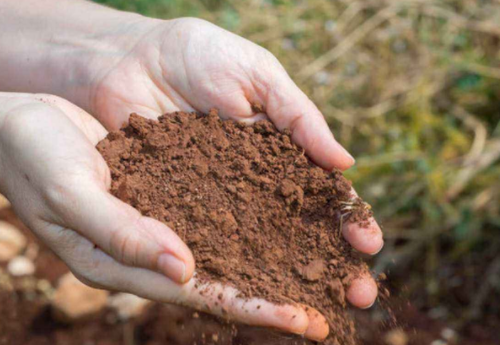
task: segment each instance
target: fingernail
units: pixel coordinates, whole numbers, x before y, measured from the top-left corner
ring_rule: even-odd
[[[384,245],[384,241],[382,241],[380,248],[372,253],[368,254],[371,255],[375,255],[377,254],[383,249]]]
[[[365,310],[371,308],[375,303],[375,302],[374,300],[371,304],[365,307],[364,307],[359,308]]]
[[[342,146],[341,147],[342,149],[345,154],[352,160],[352,164],[354,165],[356,161],[354,157]]]
[[[180,260],[176,257],[170,254],[161,254],[158,259],[158,268],[168,277],[178,283],[183,284],[185,283],[186,271],[186,266],[184,262]]]

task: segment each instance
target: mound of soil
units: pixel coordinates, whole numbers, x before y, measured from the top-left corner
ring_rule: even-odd
[[[317,166],[306,157],[303,150],[292,143],[289,131],[279,132],[270,121],[261,121],[252,125],[220,120],[215,110],[207,115],[178,112],[161,116],[158,121],[149,120],[135,114],[131,114],[129,126],[110,134],[96,146],[109,165],[112,176],[111,192],[146,215],[164,222],[178,233],[192,249],[196,261],[198,277],[203,281],[215,281],[229,284],[240,290],[243,297],[261,297],[277,303],[298,302],[315,307],[327,318],[331,329],[327,344],[355,344],[355,331],[352,319],[346,311],[345,292],[352,280],[368,268],[343,238],[341,232],[342,223],[349,221],[366,222],[371,213],[362,201],[352,196],[351,185],[339,171],[327,172]]]
[[[229,324],[220,319],[204,313],[194,313],[189,309],[173,305],[154,303],[137,318],[121,320],[113,309],[106,309],[91,319],[72,324],[60,323],[52,317],[53,313],[50,309],[50,299],[44,289],[52,289],[63,274],[68,271],[66,265],[32,235],[30,231],[19,221],[10,208],[0,209],[0,220],[7,221],[20,229],[28,239],[29,245],[38,247],[39,251],[35,261],[36,275],[32,277],[10,277],[7,272],[5,263],[0,265],[0,345],[82,345],[86,344],[105,345],[135,344],[140,345],[191,345],[196,344],[219,345],[313,345],[300,337],[281,334],[268,329]],[[451,326],[431,318],[423,312],[408,304],[406,297],[391,306],[400,320],[409,339],[406,345],[427,345],[436,340],[441,340],[442,330]],[[356,311],[359,345],[392,345],[405,343],[387,342],[388,336],[393,330],[391,324],[385,317],[380,316],[385,313],[377,307],[367,311]],[[498,322],[494,322],[495,314],[471,322],[460,335],[459,340],[448,344],[473,345],[491,345],[498,344]]]

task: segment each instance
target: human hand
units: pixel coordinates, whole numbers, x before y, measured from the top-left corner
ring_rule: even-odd
[[[96,144],[107,135],[107,131],[85,111],[58,97],[41,95],[0,93],[0,192],[8,197],[16,212],[29,228],[64,261],[78,278],[90,286],[128,292],[153,300],[180,304],[252,325],[272,327],[318,340],[324,339],[329,331],[324,319],[316,310],[309,308],[307,312],[299,305],[275,305],[260,299],[245,300],[237,297],[236,289],[215,284],[199,284],[193,275],[194,261],[191,252],[177,235],[163,223],[141,215],[135,209],[109,194],[110,173],[104,160],[95,148]]]
[[[130,30],[121,33],[122,38],[114,40],[116,48],[111,58],[103,54],[92,61],[105,70],[93,74],[105,76],[95,79],[88,108],[109,129],[117,129],[127,120],[130,113],[135,112],[152,119],[161,114],[179,110],[208,112],[210,108],[217,108],[221,117],[250,122],[267,116],[280,129],[291,128],[293,140],[305,149],[308,155],[318,164],[328,170],[335,168],[344,170],[355,162],[334,138],[320,111],[295,84],[275,57],[266,50],[240,37],[202,20],[190,18],[163,21],[146,18],[134,23]],[[371,219],[369,227],[364,228],[352,223],[345,224],[343,230],[345,238],[360,252],[374,254],[380,251],[383,245],[382,233],[375,220]],[[348,300],[357,307],[366,308],[373,304],[377,295],[377,285],[369,275],[354,281],[347,293]],[[261,105],[266,112],[256,112],[252,104]]]
[[[294,141],[304,148],[309,156],[324,169],[346,169],[354,162],[347,152],[336,142],[320,112],[292,81],[279,63],[270,53],[250,42],[204,21],[186,18],[167,21],[145,18],[135,14],[117,11],[86,1],[61,2],[56,0],[32,1],[0,1],[1,18],[0,25],[3,33],[0,37],[0,89],[12,91],[48,92],[62,96],[93,114],[108,130],[116,130],[127,120],[130,113],[136,112],[152,118],[166,112],[177,110],[198,110],[206,113],[210,108],[217,108],[222,117],[252,122],[267,115],[279,128],[291,128]],[[379,227],[373,219],[366,229],[354,224],[345,224],[343,230],[346,239],[360,252],[374,254],[382,248],[383,238]],[[353,281],[346,295],[352,304],[359,307],[368,307],[376,300],[377,288],[372,278],[367,276]],[[253,113],[252,103],[263,105],[264,113]],[[305,335],[317,334],[321,332],[308,330]],[[267,310],[270,318],[271,309]]]

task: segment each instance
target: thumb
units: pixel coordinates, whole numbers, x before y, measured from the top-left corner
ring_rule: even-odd
[[[66,206],[56,208],[64,224],[58,224],[76,231],[89,240],[120,263],[130,266],[145,268],[161,272],[175,282],[182,284],[190,280],[194,271],[194,259],[190,250],[174,231],[161,222],[151,218],[142,216],[137,210],[108,193],[104,187],[92,184],[86,186],[80,182],[79,186],[57,193],[52,193],[51,204],[57,204]]]

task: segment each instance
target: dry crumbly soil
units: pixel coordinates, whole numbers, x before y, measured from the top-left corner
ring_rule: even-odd
[[[331,335],[326,342],[330,344],[354,344],[356,340],[354,323],[346,308],[345,292],[352,280],[368,268],[341,235],[342,222],[353,221],[364,224],[372,214],[362,201],[351,194],[351,183],[344,178],[340,171],[327,172],[314,164],[304,154],[303,150],[291,142],[290,132],[279,132],[271,122],[264,120],[251,125],[221,120],[213,109],[208,115],[178,112],[161,116],[158,121],[146,119],[136,114],[131,114],[129,126],[110,134],[96,146],[110,167],[112,178],[111,192],[146,215],[164,222],[177,232],[192,249],[196,261],[198,277],[203,281],[215,281],[229,284],[240,290],[243,297],[261,297],[277,303],[298,302],[315,307],[328,319]]]
[[[20,277],[10,277],[6,271],[5,263],[0,265],[0,345],[126,345],[130,344],[143,345],[189,345],[198,344],[231,345],[312,345],[312,343],[296,336],[281,334],[268,329],[258,328],[241,325],[230,325],[219,319],[205,313],[195,313],[191,310],[177,306],[154,303],[137,318],[120,321],[113,310],[105,309],[93,318],[81,322],[68,324],[61,323],[53,318],[50,306],[50,298],[45,291],[53,289],[59,279],[69,269],[52,252],[36,239],[26,227],[19,221],[10,208],[0,209],[0,220],[9,222],[19,228],[28,239],[31,246],[36,246],[40,249],[35,260],[36,272],[34,276]],[[408,338],[406,345],[427,345],[440,338],[441,331],[446,325],[431,319],[425,314],[408,305],[406,299],[395,309],[398,319],[404,319],[403,326]],[[371,312],[363,311],[356,312],[360,345],[395,345],[395,343],[387,343],[386,339],[392,329],[380,316],[380,311],[372,308]],[[467,333],[462,336],[458,342],[453,342],[448,345],[498,345],[498,327],[492,324],[488,326],[484,320],[478,320]]]

